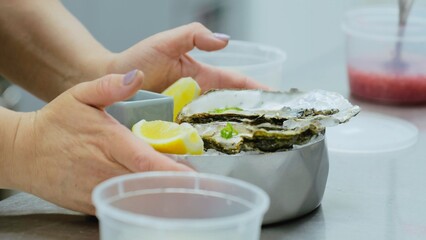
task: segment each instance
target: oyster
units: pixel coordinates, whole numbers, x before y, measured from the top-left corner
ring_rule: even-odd
[[[266,127],[245,124],[240,122],[211,122],[213,123],[194,124],[194,126],[203,140],[205,149],[215,149],[221,152],[229,154],[235,154],[244,151],[253,151],[272,152],[290,149],[296,144],[298,145],[307,143],[311,140],[313,136],[317,136],[324,128],[318,128],[314,125],[310,126],[307,125],[302,128],[292,130],[288,129],[284,129],[278,126],[274,127]],[[236,134],[228,138],[223,136],[223,130],[230,126],[235,130]]]
[[[243,151],[254,151],[271,152],[290,149],[295,145],[302,145],[308,143],[319,135],[324,133],[326,127],[344,123],[359,112],[360,108],[349,103],[344,97],[337,93],[321,90],[316,90],[304,92],[292,88],[289,92],[278,92],[258,90],[214,90],[207,92],[184,107],[177,117],[179,123],[186,122],[191,124],[195,127],[205,143],[205,150],[214,149],[229,154],[234,154]],[[225,135],[222,133],[229,128]]]

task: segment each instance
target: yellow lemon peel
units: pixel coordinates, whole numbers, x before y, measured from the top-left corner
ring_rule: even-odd
[[[158,120],[152,121],[141,120],[132,127],[132,131],[135,135],[148,143],[155,149],[160,152],[174,154],[184,154],[199,155],[203,153],[203,149],[204,147],[203,142],[196,129],[188,123],[177,124],[177,123]]]
[[[197,82],[193,78],[189,77],[185,77],[180,79],[163,91],[162,94],[168,96],[173,97],[174,101],[174,108],[173,119],[175,120],[177,115],[182,109],[186,105],[201,94],[201,90]]]

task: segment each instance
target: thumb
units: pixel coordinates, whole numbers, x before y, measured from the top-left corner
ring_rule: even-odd
[[[134,95],[139,88],[140,90],[143,80],[144,76],[142,72],[138,70],[133,70],[125,75],[117,74],[110,74],[93,81],[87,82],[82,83],[77,85],[71,89],[71,94],[79,101],[85,104],[101,109],[113,104],[113,103],[124,100]]]
[[[158,49],[160,47],[162,52],[171,57],[178,57],[183,54],[187,53],[195,47],[201,50],[210,51],[218,50],[224,48],[228,44],[229,36],[224,34],[218,33],[213,33],[206,27],[199,23],[193,23],[186,25],[169,30],[155,35],[147,39],[149,45],[154,46]]]

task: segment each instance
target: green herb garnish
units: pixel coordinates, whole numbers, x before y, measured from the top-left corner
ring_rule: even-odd
[[[213,113],[221,113],[231,110],[239,111],[243,111],[243,109],[236,107],[225,107],[223,108],[217,108],[210,111],[208,112]]]
[[[230,123],[227,123],[225,127],[221,130],[221,137],[227,139],[233,138],[232,137],[237,135],[238,133],[233,127]]]

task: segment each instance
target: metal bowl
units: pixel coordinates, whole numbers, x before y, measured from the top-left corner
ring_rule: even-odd
[[[287,220],[298,217],[310,212],[319,206],[323,196],[328,175],[329,163],[324,137],[320,137],[316,141],[293,150],[281,152],[256,154],[220,155],[213,155],[207,154],[198,156],[192,155],[168,155],[178,161],[190,166],[200,172],[216,174],[237,178],[259,186],[269,194],[271,201],[270,207],[263,219],[263,223],[266,224]],[[138,106],[130,108],[131,104],[116,104],[116,111],[109,110],[111,115],[127,126],[131,126],[122,116],[128,117],[130,111],[141,110],[145,105],[140,104],[137,96],[127,101]],[[173,107],[166,113],[171,116]],[[169,106],[164,101],[161,104]],[[150,109],[147,114],[152,114]]]
[[[255,154],[223,155],[172,155],[176,160],[190,166],[199,172],[212,173],[237,178],[259,186],[269,194],[271,201],[270,207],[264,217],[263,223],[266,224],[292,219],[308,213],[315,209],[320,205],[324,192],[328,175],[329,166],[328,155],[324,137],[321,137],[316,141],[302,147],[288,151],[282,152]]]

